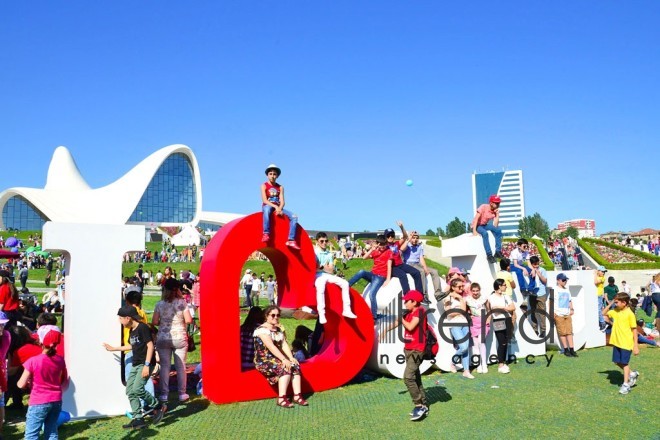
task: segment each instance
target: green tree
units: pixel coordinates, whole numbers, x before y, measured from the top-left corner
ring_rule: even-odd
[[[560,234],[560,237],[570,237],[576,240],[579,238],[579,233],[578,229],[572,226],[568,226],[567,229]]]
[[[533,215],[525,217],[519,221],[519,236],[522,237],[530,238],[536,235],[546,241],[550,236],[550,229],[547,222],[541,217],[539,213],[534,213]]]
[[[446,227],[446,237],[451,238],[456,237],[468,232],[468,225],[466,222],[462,221],[456,216],[455,219],[448,223]]]
[[[425,235],[430,236],[434,236],[436,235],[434,231],[432,230],[434,229],[428,229],[425,234]]]
[[[446,235],[446,234],[442,227],[437,227],[436,230],[436,235],[440,237],[445,237]]]

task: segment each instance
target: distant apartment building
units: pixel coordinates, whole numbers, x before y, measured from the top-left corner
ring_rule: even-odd
[[[519,221],[525,217],[523,174],[522,170],[517,170],[513,171],[492,172],[484,173],[474,173],[472,176],[473,200],[473,212],[476,212],[477,207],[482,204],[487,203],[490,196],[496,193],[502,200],[500,207],[500,220],[499,225],[502,230],[505,237],[513,237],[518,236],[519,228]]]
[[[591,219],[575,219],[562,222],[558,224],[557,229],[561,232],[565,231],[569,226],[571,226],[577,229],[580,238],[585,237],[595,237],[595,221]]]

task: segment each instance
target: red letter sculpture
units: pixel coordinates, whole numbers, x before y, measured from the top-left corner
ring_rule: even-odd
[[[256,370],[241,371],[239,299],[238,288],[243,265],[253,251],[258,250],[268,257],[274,268],[278,284],[279,304],[284,309],[316,304],[314,281],[316,270],[316,261],[312,243],[304,229],[298,226],[301,250],[293,250],[284,245],[288,231],[288,219],[272,216],[271,237],[266,248],[261,241],[262,231],[262,213],[256,213],[229,223],[221,228],[206,248],[201,268],[201,320],[204,324],[202,355],[204,378],[204,394],[215,404],[277,397],[276,388],[270,386],[264,377]],[[356,375],[368,360],[374,341],[374,323],[369,308],[357,291],[351,289],[351,302],[358,319],[346,320],[341,316],[342,308],[341,293],[339,287],[329,284],[326,288],[326,313],[328,321],[324,328],[324,343],[319,353],[301,366],[304,392],[321,391],[341,386]],[[288,329],[290,339],[294,329]]]

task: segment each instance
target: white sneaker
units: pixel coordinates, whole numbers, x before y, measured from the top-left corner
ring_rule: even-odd
[[[510,370],[508,366],[507,365],[503,365],[505,366],[498,367],[498,372],[503,374],[507,374],[510,373]]]
[[[486,366],[482,366],[480,371],[479,372],[483,374],[487,374],[488,372],[488,367]]]
[[[639,372],[637,371],[632,371],[630,374],[629,380],[628,385],[629,383],[630,388],[634,387],[639,376]]]
[[[355,319],[358,317],[349,309],[345,309],[342,314],[345,317],[353,319]]]
[[[624,395],[629,393],[631,388],[630,387],[629,385],[624,383],[621,387],[619,391],[620,394]]]
[[[463,372],[462,376],[468,379],[475,379],[475,377],[468,371],[464,371],[466,372]]]

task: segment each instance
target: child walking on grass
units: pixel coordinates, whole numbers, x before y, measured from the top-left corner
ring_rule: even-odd
[[[630,298],[628,294],[621,292],[616,295],[611,303],[603,310],[602,314],[606,322],[612,324],[612,330],[610,338],[610,343],[613,347],[613,361],[617,366],[623,370],[624,377],[624,381],[618,393],[625,395],[629,393],[632,387],[635,386],[639,375],[638,371],[631,371],[629,364],[631,356],[631,354],[638,355],[639,353],[637,327],[635,316],[629,307],[630,303]]]
[[[51,439],[57,439],[57,421],[61,411],[62,403],[62,394],[64,386],[67,382],[68,376],[64,358],[56,353],[56,347],[61,341],[61,333],[56,329],[52,329],[47,332],[42,332],[39,337],[42,348],[42,353],[27,360],[24,364],[24,371],[17,384],[21,388],[26,388],[31,381],[32,386],[26,418],[25,439],[39,439],[42,423],[44,427],[44,438]]]

